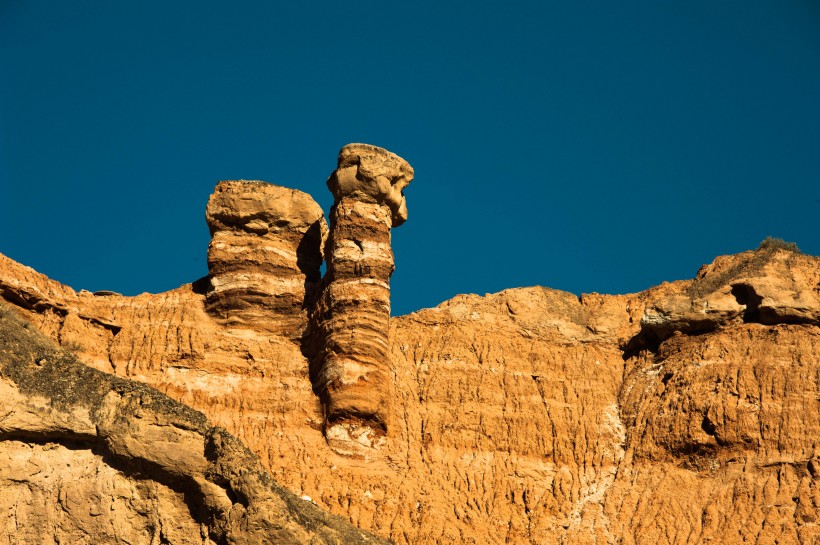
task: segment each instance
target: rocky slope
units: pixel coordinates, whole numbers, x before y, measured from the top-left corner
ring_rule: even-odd
[[[205,416],[145,385],[91,369],[77,361],[75,356],[56,348],[3,305],[0,309],[0,511],[0,543],[152,543],[180,544],[235,543],[374,544],[383,542],[320,510],[310,502],[284,490],[272,480],[257,458],[225,430],[211,426]]]
[[[389,318],[386,351],[380,348],[384,291],[372,296],[369,287],[389,278],[383,230],[331,218],[327,269],[352,270],[351,289],[336,308],[339,324],[326,311],[332,274],[316,285],[314,268],[299,268],[299,251],[323,236],[322,220],[295,210],[314,210],[309,204],[282,210],[261,229],[231,220],[212,232],[222,245],[208,278],[166,293],[125,297],[109,293],[77,292],[0,255],[0,295],[29,323],[97,369],[146,384],[198,410],[242,440],[280,484],[358,526],[399,543],[593,543],[656,544],[725,543],[816,543],[820,538],[820,494],[816,483],[820,470],[820,259],[770,241],[754,251],[718,258],[689,281],[677,281],[631,295],[571,294],[539,287],[514,289],[487,296],[465,295],[407,316]],[[413,173],[399,166],[397,176],[343,175],[349,207],[383,215],[394,225],[407,214],[401,190]],[[338,413],[357,416],[367,429],[342,436],[330,432],[335,422],[324,373],[326,360],[349,361],[373,361],[342,401],[371,408]],[[220,262],[234,262],[244,283],[219,294]],[[373,180],[379,181],[399,206],[373,209]],[[232,202],[223,216],[250,217],[243,209],[257,202],[250,197]],[[282,190],[242,182],[219,186],[261,191],[260,201]],[[389,154],[378,169],[400,165]],[[282,255],[282,266],[270,266],[272,254]],[[356,164],[340,158],[340,170]],[[264,275],[264,290],[253,283]]]

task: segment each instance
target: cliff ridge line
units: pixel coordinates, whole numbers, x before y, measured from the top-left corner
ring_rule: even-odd
[[[463,295],[406,316],[389,317],[390,233],[409,172],[385,152],[386,166],[361,166],[372,149],[352,147],[337,164],[337,178],[369,188],[341,194],[322,243],[312,245],[343,272],[337,277],[364,294],[335,298],[333,274],[315,282],[299,265],[299,237],[309,237],[309,220],[294,220],[288,211],[253,223],[252,213],[218,227],[231,242],[216,253],[225,273],[241,279],[217,312],[207,306],[211,285],[203,281],[160,294],[132,297],[76,292],[0,255],[0,295],[14,306],[14,312],[98,369],[145,383],[197,409],[244,441],[279,483],[356,525],[399,543],[612,543],[647,544],[772,542],[810,544],[820,539],[817,439],[820,429],[820,260],[778,244],[715,259],[690,280],[665,283],[634,295],[573,294],[541,287],[511,289],[485,296]],[[323,362],[341,362],[327,377],[342,376],[349,361],[353,379],[323,391]],[[229,182],[252,201],[260,183]],[[359,289],[359,284],[380,286],[371,292]],[[361,353],[376,360],[363,366]]]

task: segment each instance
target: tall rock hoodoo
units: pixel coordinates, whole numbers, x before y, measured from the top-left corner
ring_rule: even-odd
[[[321,398],[325,414],[325,432],[329,445],[340,453],[360,455],[381,443],[388,426],[389,355],[390,277],[394,269],[394,260],[391,248],[391,228],[401,224],[408,218],[403,190],[413,179],[413,169],[405,160],[381,148],[364,144],[349,144],[340,151],[337,168],[327,181],[335,200],[331,213],[330,235],[326,247],[327,271],[313,319],[317,332],[318,350],[314,358],[314,386]]]
[[[307,321],[306,301],[319,282],[322,259],[322,243],[327,230],[321,208],[310,196],[303,192],[262,182],[241,180],[220,182],[209,200],[206,211],[206,218],[212,237],[208,250],[208,263],[211,285],[206,297],[206,311],[223,324],[234,329],[251,329],[297,338],[303,333]]]

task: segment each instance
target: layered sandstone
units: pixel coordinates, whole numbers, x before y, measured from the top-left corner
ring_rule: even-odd
[[[299,191],[257,181],[221,181],[208,201],[206,218],[212,237],[208,250],[209,276],[203,284],[207,291],[206,311],[227,327],[299,338],[306,326],[307,303],[321,278],[322,246],[327,229],[322,210],[309,195]]]
[[[190,285],[160,294],[130,297],[74,291],[0,255],[0,294],[27,321],[101,370],[146,383],[202,412],[246,443],[279,483],[358,526],[402,544],[601,543],[646,544],[743,543],[815,543],[820,537],[819,452],[820,416],[820,259],[768,242],[756,250],[719,258],[702,268],[693,280],[667,283],[640,293],[624,295],[572,294],[540,287],[512,289],[486,296],[462,295],[431,309],[388,320],[361,312],[355,322],[390,325],[381,383],[362,381],[356,394],[389,408],[377,455],[365,456],[329,445],[323,407],[310,368],[308,340],[250,325],[245,329],[230,326],[206,312],[207,294]],[[326,326],[321,300],[311,307],[311,326],[337,333],[345,329]],[[350,244],[344,252],[328,251],[328,286],[331,263],[355,254]],[[350,210],[368,198],[360,191]],[[400,192],[390,193],[401,211]]]
[[[322,400],[325,414],[325,434],[330,445],[337,451],[364,456],[372,455],[367,449],[382,446],[389,416],[389,344],[390,292],[389,281],[394,269],[390,229],[406,221],[407,211],[403,190],[413,179],[413,170],[405,160],[383,149],[363,144],[350,144],[340,151],[337,168],[328,179],[328,186],[336,199],[331,211],[330,236],[327,243],[327,272],[313,317],[315,328],[314,385]]]
[[[700,333],[712,331],[724,325],[740,321],[772,325],[785,323],[820,325],[820,296],[817,289],[820,284],[818,272],[811,269],[796,269],[792,266],[804,260],[798,253],[773,240],[767,240],[753,253],[748,252],[734,256],[720,256],[712,263],[701,268],[694,280],[685,291],[675,293],[656,301],[643,317],[641,335],[634,340],[638,343],[658,343],[677,331],[685,333]]]
[[[255,455],[225,431],[210,425],[205,416],[145,385],[117,378],[82,365],[70,354],[53,348],[48,340],[32,330],[3,304],[0,308],[0,493],[0,543],[60,544],[69,542],[102,544],[143,543],[189,544],[230,543],[349,543],[372,544],[384,542],[358,530],[276,485]]]

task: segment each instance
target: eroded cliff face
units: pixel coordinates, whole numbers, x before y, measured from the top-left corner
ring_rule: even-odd
[[[332,296],[333,274],[320,283],[269,282],[253,298],[254,284],[214,297],[216,268],[210,280],[163,293],[130,297],[74,291],[0,255],[0,294],[27,321],[101,371],[148,384],[203,413],[243,441],[280,484],[358,526],[399,543],[614,543],[635,544],[744,543],[817,543],[820,496],[816,481],[820,472],[820,259],[769,242],[757,250],[718,258],[689,281],[677,281],[631,295],[571,294],[540,287],[513,289],[486,296],[465,295],[407,316],[389,318],[383,307],[392,263],[388,230],[407,215],[401,191],[413,174],[386,154],[390,161],[355,174],[356,160],[339,162],[345,189],[331,220],[327,256],[341,273],[344,297]],[[292,254],[303,247],[294,233],[285,244],[274,231],[232,227],[220,251],[248,273],[310,278]],[[330,379],[341,367],[324,367],[326,360],[356,363],[352,389],[337,397],[367,430],[334,436]],[[264,246],[277,247],[288,267],[269,267]],[[214,299],[227,309],[245,309],[235,321],[213,310]],[[384,167],[394,176],[369,175]],[[360,219],[349,224],[338,210]],[[379,352],[386,324],[386,350]],[[21,448],[38,448],[24,439]]]
[[[204,415],[141,383],[121,379],[83,365],[71,354],[54,348],[51,342],[19,319],[4,304],[0,306],[0,511],[0,542],[41,544],[78,543],[110,544],[133,543],[199,544],[254,543],[384,543],[288,492],[273,481],[256,456],[224,430],[210,425]]]

